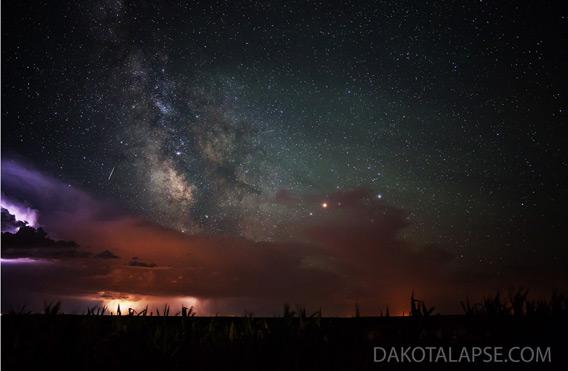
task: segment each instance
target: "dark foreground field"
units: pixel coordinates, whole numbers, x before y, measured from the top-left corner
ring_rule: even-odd
[[[47,369],[103,370],[335,370],[432,369],[506,369],[517,370],[568,369],[568,328],[566,317],[460,316],[328,318],[301,316],[270,318],[236,317],[164,317],[73,315],[10,314],[2,316],[2,370]],[[514,364],[510,363],[441,363],[435,364],[373,363],[373,347],[409,346],[443,346],[458,349],[471,346],[528,346],[551,347],[551,363]]]

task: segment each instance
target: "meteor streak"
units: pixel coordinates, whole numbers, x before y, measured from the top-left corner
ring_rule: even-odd
[[[113,167],[108,177],[108,181],[110,181],[115,169],[115,167]]]

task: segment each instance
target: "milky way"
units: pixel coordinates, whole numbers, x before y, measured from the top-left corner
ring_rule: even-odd
[[[13,4],[5,11],[13,15],[3,21],[2,149],[4,157],[22,160],[135,216],[190,235],[198,233],[246,237],[255,241],[274,241],[292,238],[291,224],[322,216],[322,206],[333,193],[367,188],[374,198],[407,212],[403,238],[446,247],[464,264],[480,265],[498,274],[506,265],[563,264],[563,206],[567,187],[561,176],[566,170],[565,143],[557,131],[566,122],[566,53],[558,44],[567,19],[551,4],[503,4],[476,2],[449,5],[439,2],[352,2],[337,8],[326,2],[264,2],[174,3],[110,0],[98,2],[83,1],[36,5]],[[276,201],[285,191],[311,201],[284,208]]]

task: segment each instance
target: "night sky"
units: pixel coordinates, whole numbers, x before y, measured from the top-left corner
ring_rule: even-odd
[[[2,2],[2,206],[28,209],[51,238],[77,241],[83,254],[60,255],[20,264],[3,256],[3,306],[50,295],[86,300],[190,297],[208,304],[211,311],[273,310],[289,300],[327,307],[339,313],[360,301],[369,312],[386,303],[400,307],[413,288],[449,308],[468,295],[523,284],[539,290],[566,287],[567,139],[561,130],[567,119],[567,11],[561,2],[431,1],[346,2],[339,7],[328,2],[281,1],[165,2],[107,0],[103,1]],[[37,258],[38,251],[18,248],[14,256]],[[96,253],[111,250],[118,259],[96,259]]]

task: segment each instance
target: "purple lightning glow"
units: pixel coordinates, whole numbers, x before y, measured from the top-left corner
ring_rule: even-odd
[[[50,262],[46,260],[27,258],[28,257],[25,257],[21,258],[14,258],[10,259],[0,258],[0,264],[4,265],[5,264],[13,265],[30,264],[49,264]]]
[[[9,199],[4,195],[2,195],[0,203],[2,208],[7,209],[9,213],[15,216],[16,220],[26,222],[29,226],[36,227],[38,226],[38,211],[29,207]]]

